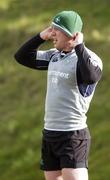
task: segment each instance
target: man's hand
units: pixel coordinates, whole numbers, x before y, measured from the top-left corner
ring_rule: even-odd
[[[79,32],[78,32],[74,34],[73,37],[73,41],[74,47],[82,43],[83,43],[83,33]]]
[[[47,28],[40,33],[40,37],[44,40],[48,40],[52,39],[52,27],[49,27]]]

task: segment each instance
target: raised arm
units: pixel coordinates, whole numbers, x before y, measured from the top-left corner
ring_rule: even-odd
[[[95,83],[100,80],[102,72],[102,65],[101,61],[98,56],[94,53],[88,50],[87,49],[84,45],[83,42],[83,34],[81,33],[79,33],[75,36],[77,36],[75,40],[75,50],[78,57],[77,70],[77,77],[78,83],[92,84]]]
[[[39,34],[37,34],[37,35],[33,37],[22,45],[18,51],[17,51],[15,55],[15,60],[16,58],[17,62],[25,66],[35,69],[43,69],[43,70],[48,68],[49,61],[50,60],[46,61],[45,62],[43,58],[43,62],[42,59],[41,59],[37,61],[37,51],[39,46],[46,41],[50,39],[51,33],[51,29],[50,27],[46,29]],[[45,52],[44,54],[46,54]]]

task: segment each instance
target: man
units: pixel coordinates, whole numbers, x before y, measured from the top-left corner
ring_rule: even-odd
[[[16,60],[21,64],[34,69],[44,70],[48,70],[48,76],[47,89],[45,109],[44,125],[42,145],[42,152],[41,167],[44,171],[45,176],[46,180],[88,180],[88,158],[90,143],[90,136],[86,121],[87,118],[86,115],[95,90],[97,84],[101,77],[102,71],[102,63],[99,57],[93,52],[86,47],[83,42],[82,23],[81,17],[74,11],[62,11],[56,15],[53,19],[51,27],[46,29],[32,38],[23,45],[18,51],[15,55]],[[49,40],[53,40],[54,49],[44,51],[38,50],[39,45]]]

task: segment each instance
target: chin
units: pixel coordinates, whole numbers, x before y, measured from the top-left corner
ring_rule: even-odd
[[[62,49],[60,47],[56,46],[54,46],[57,50],[61,51]]]

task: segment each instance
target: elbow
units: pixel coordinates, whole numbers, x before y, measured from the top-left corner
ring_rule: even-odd
[[[17,53],[15,55],[14,53],[14,58],[17,62],[18,60]]]
[[[14,58],[18,63],[22,64],[22,56],[20,56],[18,52],[14,54]]]

